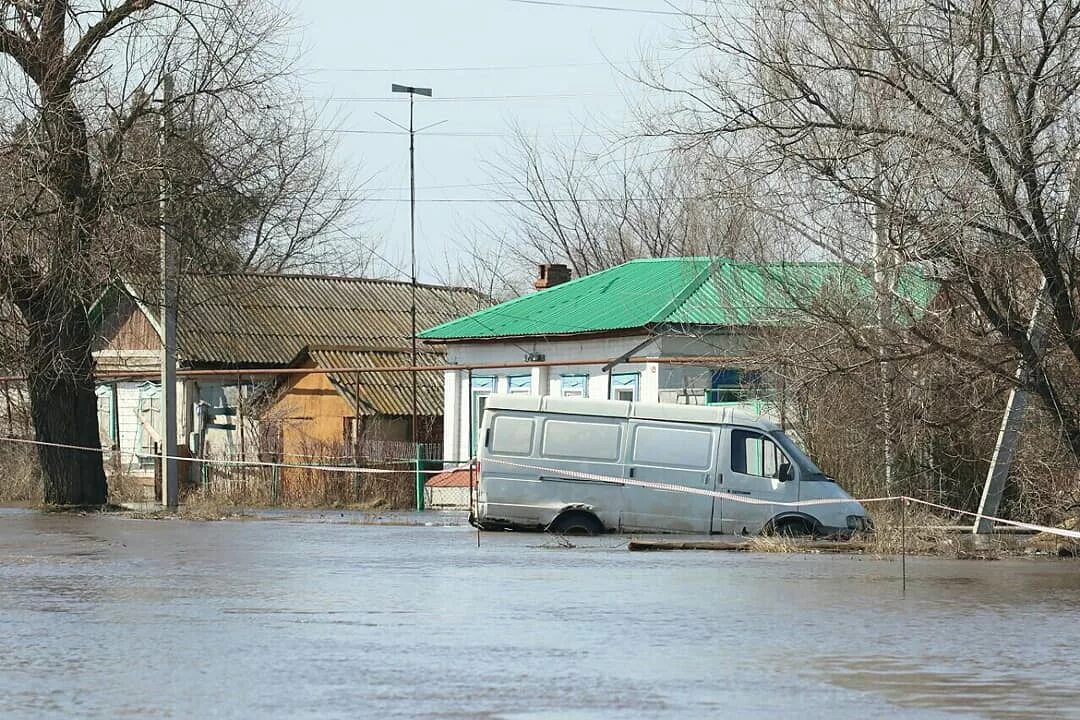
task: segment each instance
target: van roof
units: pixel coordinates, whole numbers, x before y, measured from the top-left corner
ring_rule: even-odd
[[[650,403],[610,400],[512,395],[489,395],[484,408],[594,416],[660,420],[714,424],[734,424],[745,425],[772,432],[781,429],[775,423],[764,417],[724,407]]]

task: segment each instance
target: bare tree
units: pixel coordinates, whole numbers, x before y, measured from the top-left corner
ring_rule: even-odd
[[[916,327],[916,334],[874,339],[869,333],[851,332],[872,353],[885,342],[893,356],[912,351],[902,344],[916,339],[921,349],[960,360],[1006,383],[1013,383],[1017,360],[1029,368],[1019,382],[1042,400],[1076,459],[1080,456],[1080,264],[1077,218],[1080,207],[1078,96],[1080,89],[1080,4],[1073,1],[992,0],[966,3],[878,2],[871,0],[810,0],[802,3],[762,0],[744,21],[698,18],[692,23],[699,49],[713,58],[709,69],[690,86],[668,81],[657,83],[688,98],[672,127],[685,146],[722,148],[725,162],[741,156],[743,169],[757,173],[771,203],[757,207],[818,246],[824,254],[866,267],[876,263],[894,273],[914,261],[940,279],[951,317],[931,329]],[[1028,333],[1037,298],[1045,300],[1044,333]],[[876,221],[885,231],[871,233]]]
[[[513,155],[507,158],[506,168],[499,173],[507,197],[514,200],[514,218],[522,236],[516,248],[519,259],[528,263],[565,261],[579,277],[638,258],[701,255],[719,255],[745,260],[751,247],[759,245],[765,228],[752,222],[747,203],[731,201],[741,191],[731,184],[717,182],[694,154],[644,139],[634,143],[615,143],[602,154],[590,153],[581,142],[544,149],[538,141],[518,130]]]
[[[7,367],[22,365],[27,374],[34,431],[38,441],[47,504],[101,504],[107,495],[100,455],[62,446],[97,447],[98,434],[91,348],[93,330],[86,310],[103,286],[122,270],[138,271],[147,256],[147,238],[162,225],[156,213],[158,184],[164,176],[173,180],[182,214],[176,226],[195,224],[189,238],[210,226],[232,228],[232,246],[222,240],[219,257],[239,258],[239,266],[285,268],[294,257],[306,265],[333,210],[306,212],[320,203],[318,192],[327,168],[296,160],[317,154],[268,153],[287,133],[263,118],[289,100],[283,81],[290,51],[282,39],[288,18],[263,0],[198,1],[114,0],[79,2],[75,0],[0,0],[0,155],[0,294],[18,310],[20,344]],[[165,111],[176,120],[163,153],[152,152],[152,130]],[[282,196],[280,177],[306,176],[311,192]],[[159,99],[163,77],[173,75],[178,90],[167,108]],[[285,199],[300,212],[281,210]]]

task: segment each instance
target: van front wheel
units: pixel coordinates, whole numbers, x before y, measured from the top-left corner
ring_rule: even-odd
[[[562,535],[595,536],[604,533],[604,526],[592,513],[580,512],[567,512],[555,519],[548,528],[549,532]]]
[[[816,529],[811,522],[800,518],[795,518],[781,521],[774,526],[774,534],[786,537],[814,537],[816,534]]]

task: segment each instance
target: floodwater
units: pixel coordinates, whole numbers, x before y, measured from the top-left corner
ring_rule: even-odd
[[[1080,562],[1043,560],[967,561],[909,558],[907,593],[901,595],[898,561],[827,555],[763,555],[708,552],[629,553],[618,536],[582,540],[568,549],[541,535],[486,533],[478,549],[475,532],[459,524],[424,526],[373,524],[336,513],[289,515],[255,521],[198,522],[137,520],[118,516],[61,516],[0,509],[0,717],[10,718],[611,718],[799,717],[1023,718],[1080,717],[1080,601]]]

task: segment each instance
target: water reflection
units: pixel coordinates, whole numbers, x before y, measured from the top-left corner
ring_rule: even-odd
[[[1062,683],[1068,666],[1064,662],[1056,676],[1041,678],[1017,672],[992,662],[976,662],[968,664],[965,671],[943,669],[937,664],[944,661],[956,666],[955,659],[934,660],[927,658],[915,660],[874,656],[855,658],[823,658],[818,665],[829,681],[847,689],[880,695],[904,708],[932,708],[969,713],[996,720],[1017,720],[1023,718],[1077,717],[1080,713],[1080,692],[1072,682]]]

